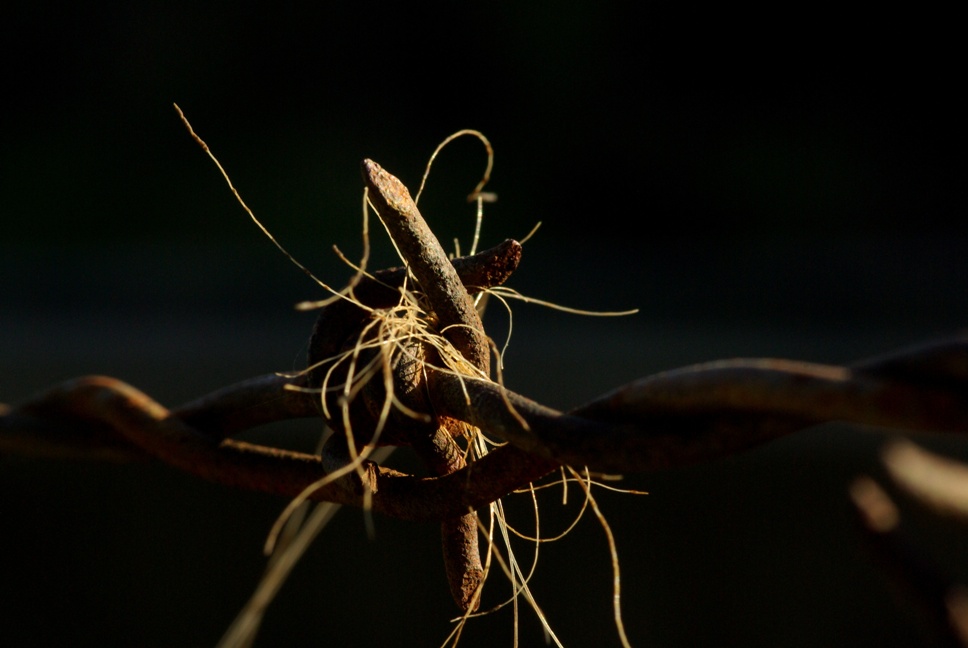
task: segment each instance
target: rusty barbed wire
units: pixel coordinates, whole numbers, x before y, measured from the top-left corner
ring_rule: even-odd
[[[461,547],[477,528],[467,528],[466,511],[479,509],[575,460],[602,470],[650,471],[717,459],[826,421],[840,421],[910,432],[945,432],[964,435],[968,428],[968,336],[930,342],[846,367],[767,359],[720,361],[662,373],[628,384],[568,413],[557,412],[490,382],[432,372],[433,405],[508,442],[477,461],[436,477],[416,477],[365,461],[362,471],[348,473],[313,492],[309,499],[362,507],[366,501],[374,512],[405,519],[453,521],[443,525],[445,551],[460,568],[450,577],[456,601],[464,607],[477,581],[465,578],[464,563],[476,564]],[[157,460],[207,480],[234,487],[294,497],[327,475],[323,457],[236,441],[225,437],[263,423],[318,415],[315,395],[286,389],[292,380],[269,374],[226,387],[171,411],[130,385],[111,377],[93,376],[65,382],[16,407],[0,412],[0,451],[41,457],[128,461]],[[937,571],[925,576],[916,547],[893,526],[878,526],[868,498],[858,498],[855,487],[850,491],[876,551],[894,566],[888,571],[914,594],[953,642],[964,641],[968,618],[965,588]],[[887,453],[887,464],[895,480],[931,508],[964,513],[966,470],[912,451]]]
[[[469,294],[503,283],[517,267],[522,247],[512,240],[472,257],[449,261],[400,182],[368,159],[362,169],[374,205],[409,266],[363,276],[354,288],[354,301],[340,300],[322,309],[310,342],[310,369],[298,376],[265,375],[231,385],[171,410],[124,381],[104,376],[89,376],[61,383],[17,406],[0,406],[0,451],[40,457],[128,461],[158,460],[180,470],[228,486],[294,497],[319,483],[347,460],[307,454],[233,440],[240,431],[277,421],[321,416],[328,426],[368,441],[373,430],[387,423],[382,442],[412,447],[428,466],[430,477],[406,474],[369,461],[315,488],[308,499],[360,507],[405,520],[440,520],[452,594],[463,611],[476,607],[481,568],[473,512],[565,465],[610,473],[646,472],[708,461],[734,454],[817,424],[837,421],[909,432],[968,433],[968,334],[963,333],[843,366],[764,358],[715,361],[664,372],[629,383],[566,413],[549,408],[489,380],[489,345]],[[351,404],[324,389],[334,367],[320,369],[357,337],[378,310],[391,307],[411,280],[426,313],[467,364],[467,371],[445,370],[436,350],[416,339],[391,364],[393,390],[410,410],[426,413],[423,420],[398,416],[384,421],[376,415],[389,393],[371,385]],[[469,426],[506,443],[473,462],[466,462],[453,443]],[[347,416],[327,414],[327,398],[334,412],[347,406]],[[348,381],[344,370],[334,381]]]
[[[567,413],[549,408],[489,381],[431,373],[433,404],[443,413],[475,425],[508,443],[456,473],[438,477],[416,477],[369,463],[367,480],[346,476],[312,494],[313,500],[360,506],[364,487],[372,489],[374,511],[411,520],[441,519],[494,500],[567,463],[607,472],[646,472],[725,457],[822,422],[838,421],[910,432],[968,434],[968,335],[930,342],[847,367],[772,359],[732,360],[702,364],[662,373],[633,382]],[[226,436],[269,422],[317,416],[314,394],[286,390],[291,380],[272,374],[237,383],[170,411],[134,387],[112,377],[92,376],[66,381],[0,415],[0,448],[7,452],[36,456],[124,460],[156,459],[212,481],[291,497],[326,474],[318,456],[236,441]]]

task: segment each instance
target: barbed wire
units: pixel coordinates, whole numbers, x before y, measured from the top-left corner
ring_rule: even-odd
[[[842,366],[766,358],[721,360],[659,373],[619,387],[566,413],[546,407],[489,379],[489,348],[470,294],[502,284],[517,266],[522,248],[512,240],[472,257],[448,261],[400,182],[368,160],[363,170],[373,203],[409,266],[358,277],[351,300],[340,299],[322,310],[310,343],[310,370],[297,376],[271,374],[236,383],[170,410],[126,382],[108,376],[88,376],[61,383],[17,406],[0,406],[0,451],[44,458],[76,458],[117,461],[156,461],[219,484],[295,498],[315,484],[308,499],[367,508],[374,512],[408,520],[443,522],[445,542],[466,543],[448,554],[459,556],[450,581],[453,595],[463,610],[474,608],[479,582],[467,575],[479,567],[476,526],[468,524],[472,512],[566,465],[608,473],[645,472],[704,462],[731,455],[823,422],[837,421],[907,432],[968,434],[968,334],[963,333]],[[458,352],[456,365],[440,361],[442,352],[419,338],[402,357],[421,360],[388,365],[391,385],[360,387],[361,397],[350,403],[345,391],[326,390],[327,383],[351,385],[351,364],[337,368],[332,359],[361,337],[378,310],[390,307],[409,283],[445,340]],[[409,475],[364,459],[357,470],[341,470],[348,460],[337,453],[308,454],[234,440],[239,432],[272,422],[319,416],[333,429],[368,440],[374,428],[383,429],[383,443],[412,446],[430,468],[430,476]],[[888,463],[897,482],[933,509],[968,511],[968,472],[938,469],[936,460],[896,448]],[[892,533],[897,526],[883,523],[888,499],[871,479],[860,479],[850,493],[869,534]],[[951,583],[930,591],[936,607],[946,605],[952,636],[968,646],[968,595]],[[469,425],[504,444],[469,463],[454,454],[454,441]],[[402,409],[433,413],[422,418],[387,417],[385,403],[400,394]]]
[[[362,506],[364,487],[373,491],[373,511],[410,520],[443,519],[469,507],[477,508],[565,464],[606,472],[644,472],[698,463],[731,455],[819,423],[838,421],[910,432],[944,432],[961,435],[968,433],[968,335],[929,342],[845,367],[776,359],[738,359],[706,363],[657,374],[628,384],[567,413],[551,409],[490,381],[432,372],[433,403],[439,413],[462,420],[507,443],[457,473],[441,477],[418,477],[368,463],[367,480],[348,475],[312,494],[314,500]],[[229,436],[270,422],[319,416],[314,394],[286,389],[295,381],[275,373],[234,384],[170,410],[132,386],[112,377],[90,376],[63,382],[0,415],[0,446],[6,452],[49,458],[65,457],[125,461],[156,459],[213,482],[292,497],[327,474],[318,456],[233,440]]]

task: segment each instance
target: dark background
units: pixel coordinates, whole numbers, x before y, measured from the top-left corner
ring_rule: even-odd
[[[613,2],[433,4],[320,3],[314,7],[241,3],[11,3],[1,10],[4,100],[0,109],[0,401],[16,403],[59,381],[89,373],[116,375],[171,406],[238,379],[301,366],[313,316],[290,306],[323,294],[259,234],[174,114],[176,101],[223,163],[247,202],[293,255],[337,287],[351,274],[329,250],[335,243],[353,259],[360,255],[360,159],[372,157],[414,189],[436,143],[459,128],[480,128],[494,144],[497,203],[486,208],[482,245],[522,237],[541,220],[511,286],[530,296],[588,309],[642,309],[627,319],[589,319],[518,304],[504,374],[509,387],[554,407],[569,408],[639,376],[706,360],[768,356],[841,363],[960,330],[968,317],[963,42],[952,15],[817,15],[815,6],[710,14],[706,10]],[[829,425],[714,464],[626,479],[649,496],[600,495],[621,552],[625,625],[636,646],[907,646],[930,642],[909,602],[893,592],[857,535],[844,493],[853,475],[878,471],[877,451],[889,432]],[[210,485],[161,467],[99,465],[0,457],[0,635],[8,645],[212,646],[248,596],[264,564],[259,547],[285,501]],[[258,645],[440,645],[452,616],[434,527],[377,518],[375,540],[367,539],[361,514],[344,510],[306,556],[270,610]],[[591,517],[566,539],[543,548],[532,589],[567,646],[615,645],[606,543]],[[482,147],[468,137],[444,150],[420,206],[447,248],[455,236],[468,246],[474,210],[463,201],[483,170]],[[921,519],[917,529],[934,558],[965,579],[965,529]],[[470,625],[460,645],[511,645],[511,616],[506,611]],[[254,434],[261,441],[310,448],[318,431],[309,423]],[[543,534],[563,529],[579,498],[574,490],[563,512],[556,494],[544,503]],[[374,224],[374,266],[395,263],[381,230]],[[522,645],[544,645],[531,612],[523,611]],[[964,443],[931,437],[923,444],[968,459]],[[507,318],[492,304],[485,323],[501,341]],[[488,594],[496,601],[505,589],[496,576]]]

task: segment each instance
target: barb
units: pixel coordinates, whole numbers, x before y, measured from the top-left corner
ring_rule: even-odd
[[[480,376],[487,378],[490,373],[489,346],[479,314],[457,268],[450,260],[419,212],[406,187],[397,179],[371,160],[363,160],[363,176],[370,199],[426,299],[428,316],[436,319],[435,327]],[[441,531],[445,567],[453,598],[462,611],[472,611],[479,606],[479,590],[484,580],[484,570],[480,559],[476,518],[473,509],[466,509],[461,516],[442,520]],[[431,434],[412,434],[411,444],[434,476],[447,476],[465,468],[465,459],[452,437],[463,434],[463,423],[436,416]],[[497,256],[510,271],[488,272],[484,279],[504,278],[515,268],[520,257],[520,246],[516,243],[502,255]],[[427,370],[425,362],[419,361],[416,368],[404,367],[407,377],[420,375]],[[402,386],[406,383],[405,379],[394,381]],[[458,374],[468,373],[457,366]]]
[[[363,176],[375,209],[403,255],[427,299],[431,310],[439,319],[439,328],[469,362],[486,376],[489,372],[489,349],[480,318],[454,267],[436,238],[427,226],[404,185],[372,160],[363,160]]]

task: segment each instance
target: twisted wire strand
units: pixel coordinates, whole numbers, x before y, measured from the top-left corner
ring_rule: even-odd
[[[845,367],[768,359],[718,361],[664,372],[625,385],[566,414],[544,406],[491,382],[436,373],[431,376],[433,404],[439,413],[465,421],[508,443],[468,467],[442,477],[420,478],[368,463],[364,477],[350,475],[313,494],[316,500],[359,506],[366,490],[372,491],[374,511],[406,519],[442,519],[486,504],[566,464],[613,472],[643,472],[705,461],[733,454],[824,421],[840,421],[913,432],[968,433],[968,335],[928,343]],[[71,456],[123,461],[155,459],[192,474],[233,487],[291,496],[326,475],[320,457],[224,438],[242,430],[274,421],[318,415],[310,394],[285,389],[287,379],[270,374],[227,387],[171,411],[127,383],[96,375],[65,382],[17,407],[5,408],[0,417],[0,449],[7,452],[55,457]]]

